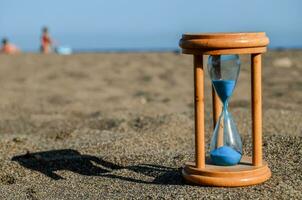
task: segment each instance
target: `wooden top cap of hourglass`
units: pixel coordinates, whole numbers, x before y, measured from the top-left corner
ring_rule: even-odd
[[[209,54],[213,55],[226,54],[244,54],[261,53],[266,52],[266,47],[269,43],[269,39],[264,32],[248,32],[246,33],[242,32],[237,33],[215,33],[187,34],[183,34],[181,39],[178,45],[182,48],[182,52],[186,54]]]

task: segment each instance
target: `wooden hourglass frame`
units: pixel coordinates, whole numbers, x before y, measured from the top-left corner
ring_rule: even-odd
[[[182,53],[187,54],[193,54],[194,60],[194,91],[195,113],[195,163],[186,163],[182,171],[182,174],[185,180],[191,183],[210,186],[216,186],[231,187],[252,185],[262,183],[270,178],[271,172],[267,164],[262,158],[262,110],[261,77],[261,54],[266,52],[269,40],[264,32],[252,32],[250,33],[216,33],[194,34],[183,34],[179,44],[182,49]],[[205,154],[204,113],[204,76],[203,55],[223,55],[225,54],[251,54],[251,100],[252,122],[252,139],[253,145],[252,157],[243,156],[240,163],[234,166],[220,166],[214,165],[207,161]],[[213,116],[214,128],[218,119],[221,108],[221,104],[219,98],[212,87]]]

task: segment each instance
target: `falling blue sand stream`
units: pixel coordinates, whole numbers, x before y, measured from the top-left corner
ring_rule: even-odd
[[[238,164],[240,161],[242,156],[239,152],[232,148],[228,146],[222,146],[218,148],[211,151],[210,154],[213,164],[218,165],[225,166],[229,166]],[[231,96],[235,86],[235,80],[213,80],[212,82],[217,93],[221,100],[224,105],[224,108],[227,109],[226,106],[228,98]]]

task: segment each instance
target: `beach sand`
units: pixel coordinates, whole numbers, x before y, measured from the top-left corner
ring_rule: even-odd
[[[268,162],[273,174],[272,178],[261,185],[239,188],[217,188],[188,185],[182,179],[179,171],[185,162],[194,160],[193,110],[193,79],[192,56],[167,53],[90,53],[67,56],[51,55],[23,54],[12,56],[0,55],[0,86],[1,90],[0,103],[0,198],[5,199],[203,199],[302,199],[302,121],[302,51],[272,51],[263,56],[263,140],[264,158]],[[251,155],[250,93],[250,77],[249,56],[241,56],[243,63],[236,89],[230,103],[230,109],[243,139],[244,155]],[[208,142],[212,132],[210,81],[206,73],[205,95],[206,137]]]

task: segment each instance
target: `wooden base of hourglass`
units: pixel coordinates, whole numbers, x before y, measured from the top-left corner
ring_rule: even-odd
[[[195,111],[195,163],[190,163],[186,164],[182,171],[183,178],[191,183],[210,186],[223,186],[227,187],[244,186],[252,185],[264,182],[270,178],[271,172],[266,162],[262,160],[262,117],[261,70],[261,54],[266,52],[269,40],[264,32],[258,32],[254,33],[218,33],[196,34],[184,34],[179,44],[182,49],[182,54],[194,54],[194,89]],[[251,54],[251,95],[252,125],[253,153],[252,157],[243,157],[240,164],[233,166],[219,166],[213,165],[206,161],[205,154],[204,123],[204,80],[203,55],[221,55],[224,54]],[[219,104],[217,95],[213,94],[213,107],[214,125],[215,125],[221,109]]]
[[[206,164],[205,168],[201,169],[196,168],[194,163],[186,163],[185,167],[182,170],[182,174],[185,180],[190,183],[207,186],[227,187],[231,187],[246,186],[258,184],[263,182],[267,180],[271,177],[271,172],[266,162],[264,160],[261,167],[257,167],[252,165],[252,157],[243,157],[240,163],[236,165],[232,166],[219,166],[208,163]]]

